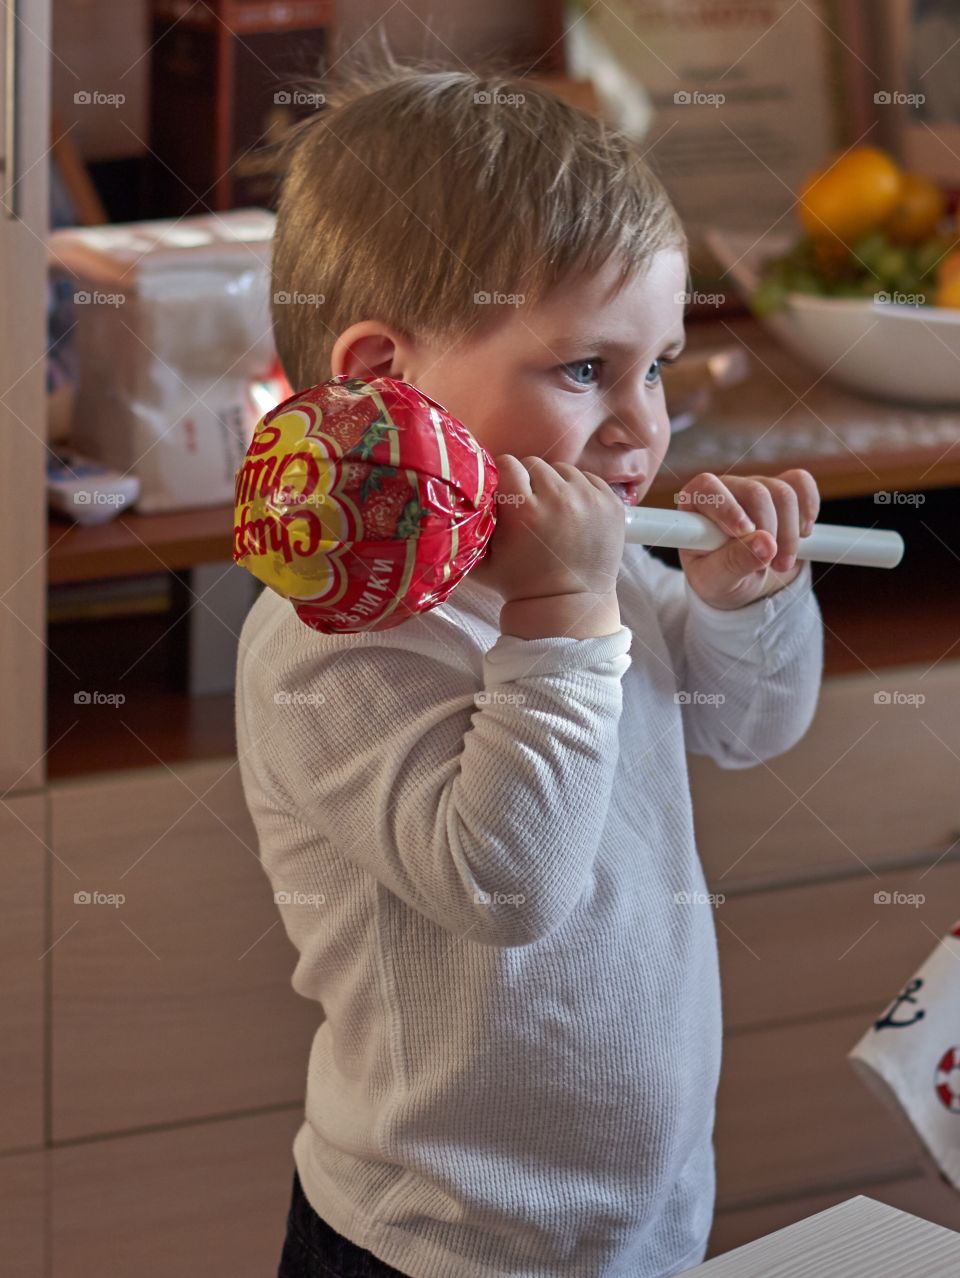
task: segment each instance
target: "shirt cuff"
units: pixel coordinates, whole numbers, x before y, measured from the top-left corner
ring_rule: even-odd
[[[629,652],[633,636],[628,627],[622,625],[610,635],[580,639],[564,636],[525,639],[511,635],[501,635],[484,656],[484,686],[503,683],[526,677],[589,671],[621,678],[631,663]]]
[[[786,660],[807,643],[813,630],[819,623],[819,610],[812,587],[812,569],[810,561],[802,561],[801,570],[789,584],[773,594],[736,609],[721,609],[707,603],[695,592],[686,578],[685,583],[690,617],[698,629],[707,636],[710,645],[731,658],[743,659],[746,649],[759,640],[756,650],[758,656],[774,647],[781,649],[781,658]]]

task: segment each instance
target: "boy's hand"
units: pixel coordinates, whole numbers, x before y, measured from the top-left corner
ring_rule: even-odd
[[[686,483],[677,495],[678,507],[706,516],[732,540],[713,551],[679,550],[683,570],[694,591],[706,602],[720,609],[735,609],[776,592],[791,582],[802,569],[802,562],[795,559],[800,536],[808,534],[819,513],[820,499],[815,479],[807,470],[793,469],[774,477],[701,474]]]
[[[569,463],[552,464],[537,456],[517,457],[506,454],[495,457],[499,475],[496,503],[497,524],[482,562],[485,582],[498,588],[507,600],[584,593],[604,594],[615,589],[625,543],[624,507],[619,497],[602,479]]]

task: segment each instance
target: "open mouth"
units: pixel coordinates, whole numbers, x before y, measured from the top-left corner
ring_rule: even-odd
[[[608,481],[610,487],[619,495],[626,506],[634,507],[639,504],[639,496],[641,481],[633,481],[626,483]]]

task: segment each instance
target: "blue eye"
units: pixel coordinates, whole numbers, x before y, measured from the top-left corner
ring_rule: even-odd
[[[599,370],[604,361],[598,357],[593,357],[576,361],[561,366],[563,373],[579,386],[596,385],[599,377]],[[676,362],[675,358],[661,356],[654,360],[647,372],[645,379],[647,385],[654,386],[660,381],[662,367]]]
[[[647,384],[652,386],[657,384],[661,379],[661,373],[664,366],[676,364],[678,356],[671,357],[661,356],[656,359],[651,365],[646,377]],[[651,380],[650,375],[651,370],[655,370],[655,375]]]
[[[572,362],[562,366],[564,373],[579,385],[588,385],[595,384],[594,379],[584,380],[580,380],[576,374],[576,370],[582,370],[588,368],[592,368],[599,371],[600,360],[596,358],[592,358]]]

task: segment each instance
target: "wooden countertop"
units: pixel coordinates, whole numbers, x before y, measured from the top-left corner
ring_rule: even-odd
[[[747,353],[752,375],[742,383],[716,391],[708,408],[692,426],[675,435],[648,499],[653,505],[674,506],[673,493],[688,479],[702,471],[773,474],[799,466],[815,475],[823,498],[845,498],[887,491],[904,493],[960,485],[960,409],[905,406],[867,398],[835,386],[788,354],[751,316],[689,324],[687,345],[691,351],[722,343],[738,344]]]

